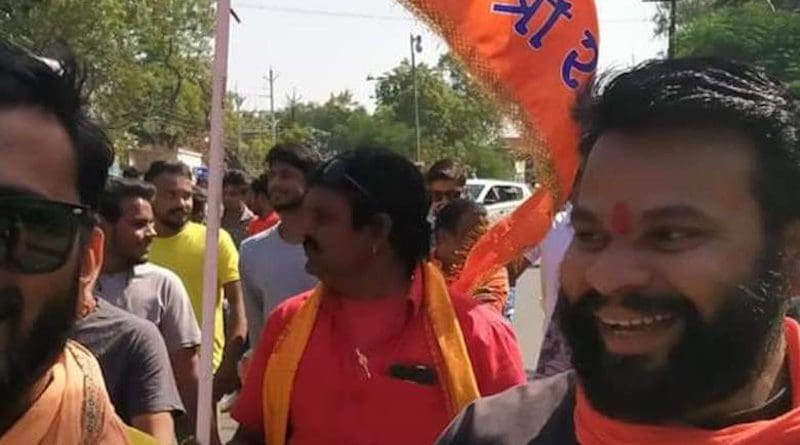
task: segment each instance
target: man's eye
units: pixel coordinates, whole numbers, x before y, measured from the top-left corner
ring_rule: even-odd
[[[606,242],[606,236],[600,232],[589,230],[576,230],[574,237],[579,247],[586,250],[597,250],[603,247]]]
[[[695,246],[702,236],[701,231],[697,230],[681,228],[663,228],[651,232],[648,237],[655,248],[667,251],[675,251],[687,249]]]

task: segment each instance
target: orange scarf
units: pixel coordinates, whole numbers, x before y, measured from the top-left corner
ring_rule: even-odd
[[[0,445],[45,445],[111,444],[118,445],[148,443],[148,437],[140,433],[136,434],[136,440],[132,440],[133,435],[116,414],[107,394],[102,374],[99,365],[90,352],[78,344],[71,341],[66,344],[65,350],[51,369],[51,381],[40,397],[18,421],[0,439]]]
[[[709,430],[687,427],[679,427],[636,425],[611,419],[597,412],[592,408],[579,388],[577,394],[576,406],[574,416],[577,440],[583,445],[672,445],[676,444],[685,445],[793,445],[800,444],[800,325],[792,319],[787,318],[784,324],[789,370],[792,382],[792,391],[793,409],[778,418],[736,425],[718,430]]]
[[[438,349],[434,354],[437,359],[437,370],[445,386],[451,415],[455,416],[460,410],[480,396],[477,383],[457,317],[451,303],[444,278],[434,265],[427,263],[422,266],[424,289],[423,303]],[[285,445],[292,388],[297,370],[315,323],[318,310],[324,295],[324,288],[319,285],[289,322],[278,340],[268,361],[263,386],[263,408],[265,428],[265,443],[272,445]]]

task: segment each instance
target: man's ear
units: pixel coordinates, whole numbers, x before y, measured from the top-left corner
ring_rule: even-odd
[[[374,242],[375,249],[378,250],[383,248],[389,245],[389,239],[393,224],[391,217],[385,213],[381,213],[374,216],[371,225],[373,233]]]
[[[800,219],[790,223],[785,227],[782,234],[783,248],[783,270],[787,277],[791,296],[800,295]]]
[[[93,292],[95,284],[102,268],[104,256],[104,242],[105,236],[102,230],[96,226],[89,232],[87,241],[81,258],[80,271],[80,287],[81,297],[85,297]]]

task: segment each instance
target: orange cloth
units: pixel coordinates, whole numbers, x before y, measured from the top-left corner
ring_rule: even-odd
[[[70,341],[56,363],[51,368],[51,381],[39,398],[17,422],[0,439],[0,445],[68,445],[91,444],[103,445],[134,444],[129,438],[129,433],[126,427],[116,414],[108,396],[99,364],[89,351],[78,344]]]
[[[540,241],[549,229],[554,210],[561,207],[568,197],[577,171],[579,130],[571,115],[575,97],[594,74],[598,59],[599,37],[594,0],[554,0],[545,2],[516,0],[402,0],[445,38],[454,53],[492,96],[499,100],[503,112],[522,127],[524,141],[529,141],[524,151],[533,158],[542,187],[521,207],[486,233],[474,247],[453,289],[467,294],[498,267],[503,266]]]
[[[484,283],[479,285],[473,293],[473,296],[482,304],[488,305],[495,309],[498,313],[502,315],[509,295],[509,278],[507,269],[501,266],[496,272],[487,279]]]
[[[503,314],[510,290],[509,277],[508,270],[504,267],[500,267],[495,273],[487,277],[483,282],[478,284],[471,295],[482,304],[490,306],[501,315]],[[447,272],[441,261],[435,259],[431,262],[442,271],[449,287],[459,278],[458,271],[461,267],[449,267]],[[436,254],[431,255],[435,258]]]
[[[580,389],[578,391],[574,418],[577,438],[582,445],[675,445],[791,445],[800,444],[800,325],[792,319],[787,318],[784,324],[789,372],[791,380],[793,409],[778,418],[735,425],[718,430],[709,430],[687,427],[637,425],[611,419],[595,411],[590,405]]]

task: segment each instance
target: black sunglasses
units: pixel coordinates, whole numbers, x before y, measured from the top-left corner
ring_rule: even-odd
[[[431,191],[431,198],[433,202],[436,202],[444,200],[452,201],[464,197],[464,189],[455,189],[457,190],[443,191]]]
[[[0,197],[0,267],[14,270],[26,274],[37,274],[53,272],[59,269],[66,263],[75,244],[79,229],[83,228],[87,229],[93,227],[94,219],[89,207],[79,205],[28,197],[13,196],[15,197]]]
[[[348,163],[339,158],[334,158],[326,163],[322,168],[321,173],[321,178],[324,183],[329,184],[335,184],[339,183],[343,180],[347,182],[372,203],[374,201],[369,191],[350,175],[347,172]]]

